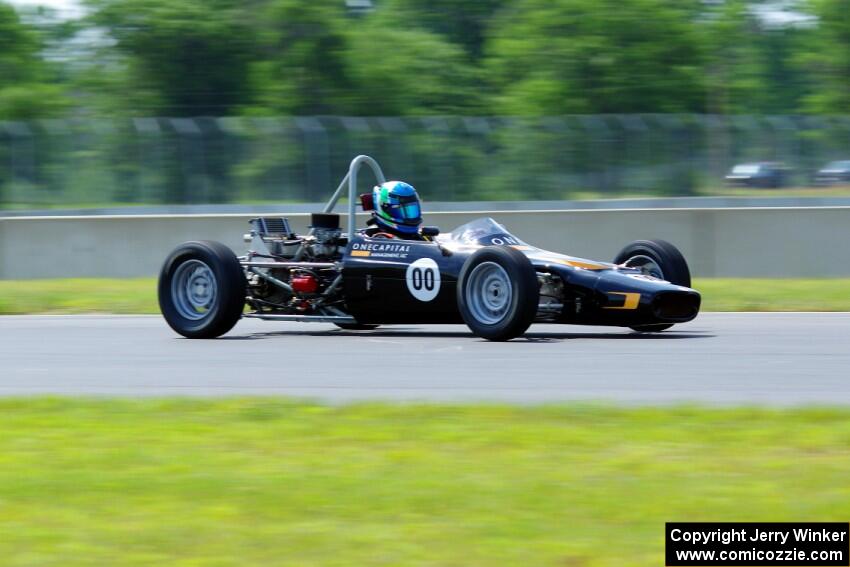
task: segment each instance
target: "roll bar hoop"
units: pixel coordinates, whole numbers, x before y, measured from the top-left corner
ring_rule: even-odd
[[[363,164],[367,164],[371,169],[378,183],[382,184],[386,182],[385,176],[376,160],[369,156],[365,155],[359,155],[351,161],[348,172],[324,208],[323,213],[331,213],[342,196],[347,183],[348,187],[348,236],[349,242],[353,240],[356,226],[355,212],[357,200],[357,178],[359,170]]]

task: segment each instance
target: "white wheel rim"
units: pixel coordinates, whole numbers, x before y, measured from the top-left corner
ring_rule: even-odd
[[[665,279],[663,270],[655,260],[645,255],[637,255],[629,258],[624,264],[627,267],[640,269],[645,274],[663,280]]]
[[[492,262],[483,262],[473,269],[467,281],[465,292],[465,298],[469,311],[476,321],[486,325],[495,325],[506,318],[512,302],[513,290],[511,281],[506,271],[499,264]]]
[[[181,263],[175,271],[171,284],[171,294],[174,306],[180,316],[193,321],[197,321],[209,316],[215,310],[217,298],[217,283],[211,268],[205,263],[195,258]]]

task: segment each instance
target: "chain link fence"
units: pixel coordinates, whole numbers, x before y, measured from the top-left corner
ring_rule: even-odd
[[[0,208],[89,207],[141,204],[172,204],[322,202],[341,179],[352,156],[363,153],[376,157],[390,177],[412,182],[428,200],[439,201],[504,200],[554,200],[586,197],[710,195],[722,188],[724,174],[736,163],[755,161],[783,162],[789,169],[787,186],[810,186],[813,173],[830,160],[850,159],[850,116],[587,115],[527,118],[515,117],[270,117],[83,119],[0,122]]]

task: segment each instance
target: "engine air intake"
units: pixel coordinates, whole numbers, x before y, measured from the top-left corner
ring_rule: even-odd
[[[678,321],[682,322],[691,320],[697,315],[700,304],[700,295],[690,292],[662,292],[657,295],[653,302],[653,310],[655,315],[660,319],[668,321]]]
[[[338,214],[326,213],[311,213],[311,228],[322,230],[336,230],[340,228],[340,217]]]
[[[282,235],[288,237],[292,234],[292,232],[287,219],[278,217],[261,217],[253,219],[250,221],[258,234],[262,236],[276,235]]]

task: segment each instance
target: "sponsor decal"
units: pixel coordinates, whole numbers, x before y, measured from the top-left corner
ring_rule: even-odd
[[[657,282],[666,281],[648,274],[625,274],[629,277],[636,279],[648,281],[653,281]]]
[[[436,262],[430,258],[421,258],[410,264],[406,271],[406,281],[408,289],[413,296],[419,301],[428,302],[436,298],[440,290],[441,282],[439,268]]]
[[[633,310],[638,308],[641,295],[640,293],[618,292],[608,292],[609,299],[617,300],[621,299],[618,297],[611,298],[610,296],[622,296],[623,300],[623,304],[620,306],[609,306],[603,307],[604,309],[627,310]]]
[[[351,256],[370,256],[374,258],[406,258],[410,251],[411,246],[408,244],[390,243],[357,242],[352,245]]]
[[[499,236],[492,236],[490,239],[490,245],[510,245],[517,246],[522,244],[518,239],[512,236],[508,235],[503,235]]]

